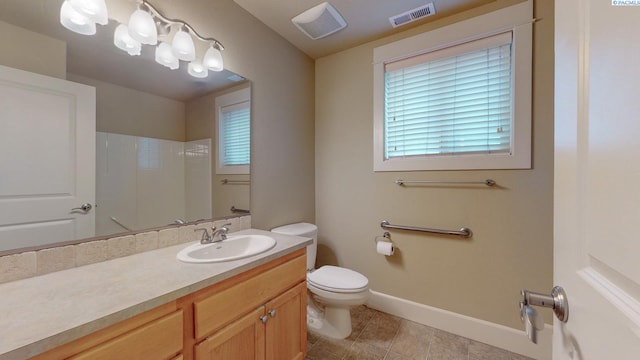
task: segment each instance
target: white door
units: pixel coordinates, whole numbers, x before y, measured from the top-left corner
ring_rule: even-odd
[[[637,227],[640,223],[640,6],[614,6],[613,3],[632,3],[636,1],[586,0],[555,0],[555,99],[554,282],[564,288],[568,296],[569,318],[566,324],[554,321],[553,359],[640,359],[640,232]]]
[[[71,210],[87,203],[94,207],[95,179],[95,88],[11,68],[0,66],[0,251],[94,236],[94,210]]]

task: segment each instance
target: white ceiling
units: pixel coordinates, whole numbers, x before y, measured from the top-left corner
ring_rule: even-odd
[[[219,73],[210,72],[207,79],[196,79],[188,75],[183,64],[179,70],[172,71],[155,63],[153,47],[145,46],[141,56],[132,57],[115,47],[112,40],[113,30],[118,22],[126,22],[130,13],[135,9],[139,0],[106,0],[109,12],[110,22],[106,27],[99,26],[96,36],[85,36],[76,34],[62,27],[59,22],[59,10],[63,0],[0,0],[0,20],[40,33],[60,39],[67,42],[67,72],[180,100],[185,100],[234,84],[226,78],[233,74],[227,71]],[[325,38],[312,41],[292,24],[290,18],[324,1],[316,0],[232,0],[313,59],[321,57],[445,16],[491,2],[496,0],[433,0],[437,14],[393,30],[388,18],[425,4],[431,0],[334,0],[330,1],[346,20],[347,27]],[[189,23],[191,14],[203,14],[214,12],[217,2],[230,0],[188,1],[184,0],[181,18]],[[169,5],[175,6],[175,0],[149,0],[152,4],[162,11],[163,7]],[[225,39],[219,39],[223,44]]]
[[[323,0],[233,0],[238,4],[265,24],[312,58],[318,58],[368,42],[413,27],[475,7],[495,1],[496,0],[329,0],[347,22],[347,27],[327,37],[316,40],[312,40],[304,34],[291,22],[292,18],[310,8],[324,2]],[[433,1],[437,14],[394,29],[389,21],[389,17],[400,14],[424,5]]]

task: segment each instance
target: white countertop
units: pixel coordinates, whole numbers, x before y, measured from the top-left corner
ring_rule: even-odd
[[[0,360],[12,359],[26,359],[166,303],[194,292],[309,245],[312,239],[278,234],[250,228],[233,234],[252,233],[270,235],[278,242],[273,249],[255,256],[230,262],[202,264],[183,263],[176,259],[177,252],[192,243],[182,244],[17,281],[0,284]]]

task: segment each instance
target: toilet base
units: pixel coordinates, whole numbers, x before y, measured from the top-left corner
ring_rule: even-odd
[[[336,339],[343,339],[347,337],[351,334],[352,328],[350,313],[350,307],[325,307],[322,313],[316,306],[308,305],[307,310],[307,326],[309,331],[316,334]]]

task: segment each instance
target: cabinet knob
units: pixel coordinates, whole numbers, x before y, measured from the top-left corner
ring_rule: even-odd
[[[273,309],[268,312],[269,316],[274,317],[275,317],[276,313],[276,311],[277,310]]]
[[[265,324],[266,324],[268,320],[268,316],[264,315],[263,314],[260,318],[261,321]]]

